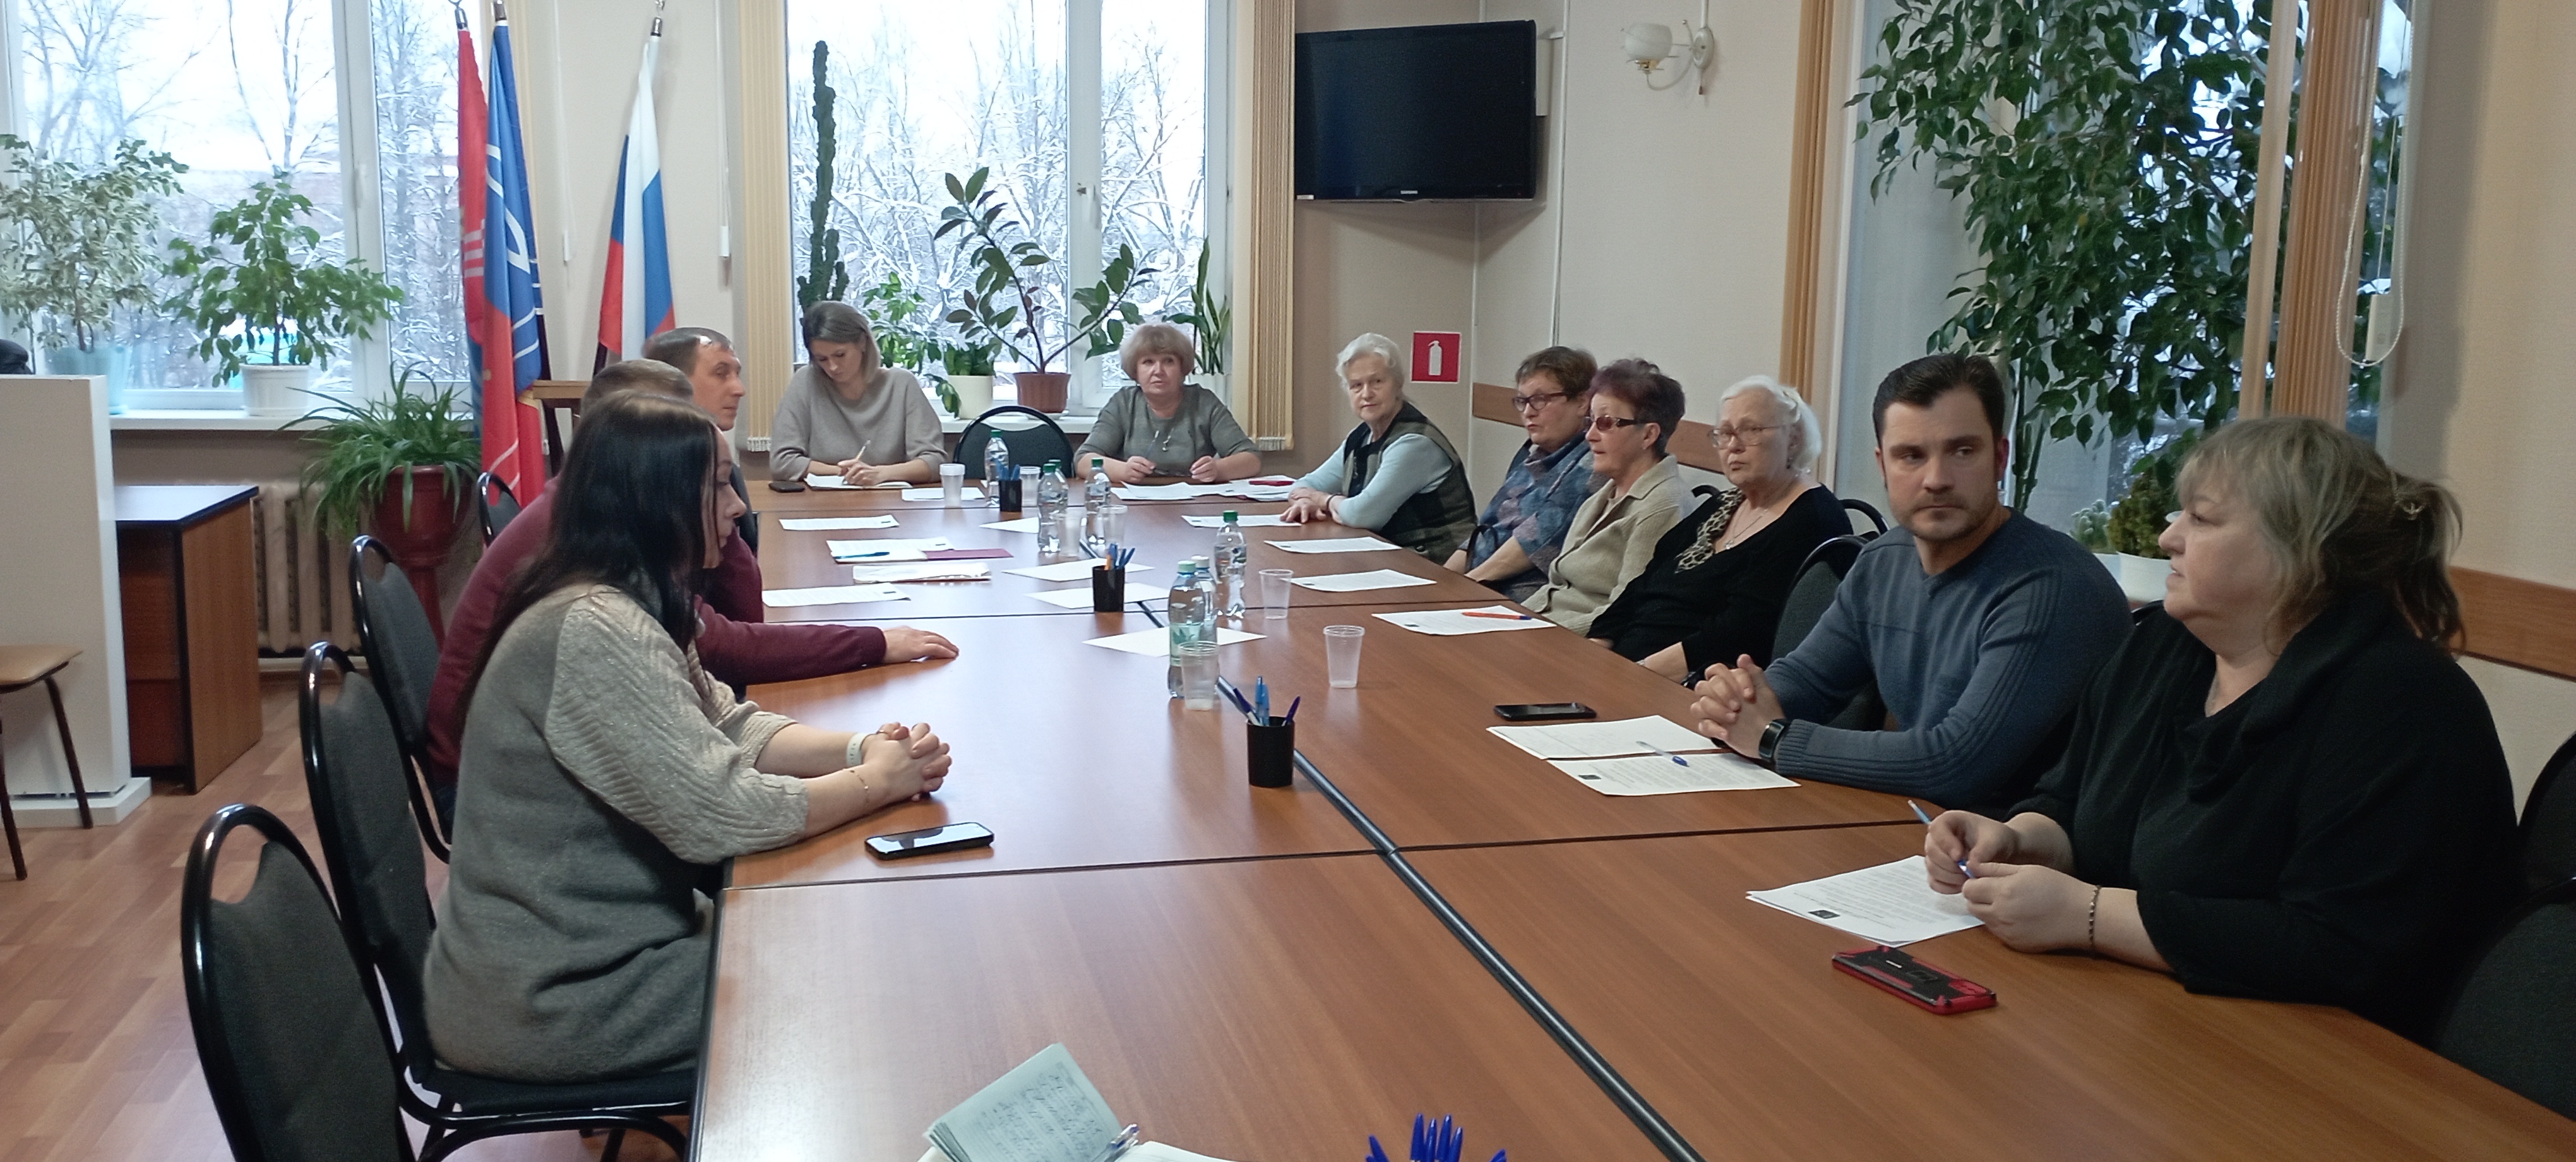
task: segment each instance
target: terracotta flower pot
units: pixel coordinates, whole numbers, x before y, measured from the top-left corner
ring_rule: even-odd
[[[1013,376],[1019,404],[1044,413],[1054,414],[1064,412],[1067,403],[1070,374],[1063,372],[1021,372]]]
[[[434,634],[444,640],[436,574],[450,556],[459,532],[465,496],[451,488],[445,471],[435,467],[412,467],[389,474],[384,493],[373,514],[371,530],[405,572],[427,616]],[[406,513],[404,479],[407,474],[411,481],[411,502]]]

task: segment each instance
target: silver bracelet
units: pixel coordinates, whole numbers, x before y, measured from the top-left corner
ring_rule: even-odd
[[[2088,908],[2087,936],[2088,952],[2098,954],[2098,945],[2096,941],[2096,925],[2098,918],[2098,907],[2102,889],[2099,885],[2093,891],[2091,902]]]

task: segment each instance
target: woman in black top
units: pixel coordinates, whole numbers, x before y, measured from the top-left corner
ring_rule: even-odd
[[[1794,393],[1758,375],[1733,385],[1721,398],[1719,421],[1711,433],[1733,489],[1711,498],[1666,533],[1646,569],[1623,588],[1586,631],[1592,639],[1676,682],[1713,664],[1733,664],[1745,654],[1767,665],[1780,614],[1800,564],[1819,542],[1850,532],[1840,501],[1809,474],[1821,442],[1814,415]]]
[[[2087,692],[2065,758],[2007,824],[1955,811],[1937,818],[1925,845],[1934,889],[1961,893],[1997,938],[2022,951],[2082,949],[2175,974],[2189,990],[2344,1006],[2411,1037],[2425,1038],[2453,978],[2513,892],[2514,808],[2504,758],[2483,697],[2442,646],[2460,622],[2444,564],[2458,514],[2446,491],[2390,471],[2366,442],[2313,419],[2280,417],[2236,423],[2201,446],[2179,480],[2184,512],[2160,540],[2176,567],[2163,608],[2151,610]]]

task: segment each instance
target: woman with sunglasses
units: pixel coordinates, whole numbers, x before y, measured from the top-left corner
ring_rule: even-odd
[[[1687,516],[1658,542],[1652,562],[1595,618],[1586,632],[1592,639],[1674,681],[1746,654],[1766,664],[1783,605],[1801,564],[1816,545],[1850,530],[1839,500],[1811,474],[1822,440],[1813,412],[1798,395],[1766,376],[1752,376],[1727,389],[1712,436],[1731,489],[1722,491]]]
[[[1528,608],[1577,633],[1587,632],[1595,616],[1650,564],[1656,545],[1681,517],[1687,490],[1666,447],[1687,406],[1681,386],[1643,360],[1626,358],[1601,369],[1590,381],[1584,438],[1594,469],[1604,482],[1574,512],[1562,546],[1549,565],[1545,585],[1522,601]]]

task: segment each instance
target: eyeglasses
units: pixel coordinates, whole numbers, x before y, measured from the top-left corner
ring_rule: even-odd
[[[1594,416],[1589,419],[1589,428],[1594,431],[1607,432],[1636,425],[1644,421],[1638,419],[1607,416]]]
[[[1748,448],[1764,442],[1768,433],[1779,429],[1782,425],[1766,425],[1737,428],[1721,426],[1712,429],[1711,443],[1721,447],[1731,443]]]
[[[1544,392],[1525,395],[1516,394],[1510,397],[1511,404],[1518,411],[1526,413],[1535,411],[1545,406],[1549,401],[1567,398],[1567,392]]]

